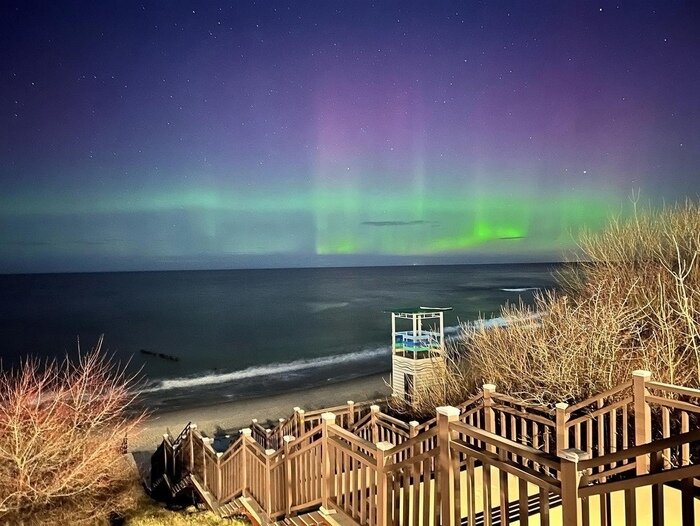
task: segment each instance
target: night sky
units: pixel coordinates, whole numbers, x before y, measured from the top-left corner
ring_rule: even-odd
[[[631,192],[641,190],[642,201],[667,202],[700,194],[700,11],[694,2],[363,2],[359,1],[161,2],[2,2],[0,18],[0,272],[30,272],[439,263],[558,261],[574,246],[573,238],[582,226],[598,228],[610,214],[625,212]]]

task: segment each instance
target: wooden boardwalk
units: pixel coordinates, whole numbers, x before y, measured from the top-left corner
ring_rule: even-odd
[[[700,524],[700,390],[652,382],[649,373],[637,370],[630,381],[575,405],[558,404],[555,408],[527,405],[496,391],[491,384],[458,407],[437,407],[435,418],[422,422],[406,422],[383,413],[378,405],[351,403],[324,411],[306,412],[296,407],[294,414],[269,430],[255,422],[223,451],[216,451],[210,439],[189,425],[175,440],[167,436],[152,458],[152,480],[164,474],[175,489],[191,484],[214,511],[234,514],[241,504],[258,524],[315,524],[375,526],[433,526],[525,524],[580,526]],[[318,513],[320,508],[334,514]]]

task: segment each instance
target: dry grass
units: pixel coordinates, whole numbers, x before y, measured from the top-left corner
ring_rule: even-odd
[[[629,220],[614,220],[600,233],[585,233],[579,242],[586,260],[558,276],[562,292],[539,295],[533,308],[522,305],[503,307],[503,316],[515,322],[509,328],[495,330],[477,330],[465,336],[466,359],[474,379],[496,383],[500,389],[527,400],[542,402],[574,401],[583,399],[628,380],[633,369],[649,369],[657,380],[691,386],[700,384],[700,210],[694,202],[673,207],[636,213]],[[538,325],[516,321],[533,315],[541,315]]]
[[[188,510],[176,511],[170,510],[159,505],[147,497],[143,496],[138,502],[134,510],[131,511],[126,514],[124,525],[129,526],[243,526],[250,523],[244,520],[228,519],[223,519],[208,511],[196,511],[192,509]]]
[[[133,506],[138,493],[133,490],[137,475],[122,453],[122,445],[125,437],[133,435],[141,417],[126,414],[133,401],[133,378],[102,354],[101,339],[96,348],[76,361],[43,364],[34,359],[28,358],[16,369],[0,374],[0,523],[47,524],[98,524],[106,521],[110,512],[126,510]]]
[[[537,295],[534,305],[505,305],[500,314],[510,322],[509,327],[493,329],[465,327],[460,342],[460,350],[450,362],[449,374],[437,379],[435,387],[423,395],[419,412],[434,412],[434,406],[466,399],[482,383],[494,383],[500,391],[530,402],[547,404],[579,401],[628,380],[634,369],[649,369],[657,381],[700,387],[700,205],[690,202],[657,210],[636,211],[630,219],[613,219],[601,233],[586,232],[579,240],[584,259],[558,275],[559,293],[547,292]]]

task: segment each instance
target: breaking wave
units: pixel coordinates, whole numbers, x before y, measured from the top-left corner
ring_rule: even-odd
[[[372,348],[352,353],[334,355],[311,359],[302,359],[284,363],[275,363],[251,367],[238,371],[210,373],[198,376],[158,380],[143,390],[143,392],[151,392],[182,388],[186,388],[225,383],[255,377],[270,376],[349,363],[356,361],[366,360],[389,354],[389,347]]]
[[[390,350],[387,345],[355,352],[326,356],[310,359],[301,359],[288,362],[274,363],[250,367],[242,370],[226,372],[211,372],[197,376],[182,377],[169,379],[155,380],[141,391],[144,393],[189,388],[226,383],[250,378],[272,376],[306,371],[326,367],[350,364],[354,362],[365,361],[384,356],[388,357]],[[446,336],[459,332],[460,326],[449,326],[444,329]]]

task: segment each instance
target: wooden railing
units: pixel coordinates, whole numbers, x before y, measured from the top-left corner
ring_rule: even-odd
[[[321,415],[326,412],[332,412],[336,415],[339,425],[346,429],[354,426],[358,421],[369,416],[373,401],[358,403],[349,400],[345,405],[311,411],[307,412],[298,407],[294,407],[292,415],[287,418],[280,418],[275,426],[267,427],[261,425],[257,419],[253,419],[250,426],[252,438],[266,449],[279,449],[283,447],[284,436],[299,436],[321,424]]]
[[[575,405],[558,404],[555,408],[529,405],[497,392],[492,384],[460,406],[438,408],[435,417],[425,422],[405,422],[384,412],[374,404],[349,404],[307,414],[295,407],[295,415],[269,430],[255,425],[245,429],[224,451],[216,452],[212,442],[192,424],[174,441],[167,435],[153,458],[154,466],[173,480],[192,475],[221,505],[241,495],[255,499],[267,520],[275,520],[317,508],[342,513],[361,526],[407,525],[448,526],[479,523],[488,526],[518,519],[543,524],[587,525],[592,522],[610,525],[623,506],[626,525],[652,514],[656,524],[664,524],[663,506],[670,507],[667,488],[680,493],[679,506],[672,506],[687,525],[693,522],[700,475],[700,429],[700,390],[652,382],[647,372],[635,371],[632,380]],[[279,433],[295,431],[297,435]]]

